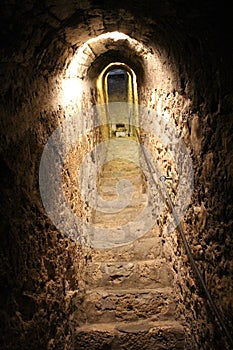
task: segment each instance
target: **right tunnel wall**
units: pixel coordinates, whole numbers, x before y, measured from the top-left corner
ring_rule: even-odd
[[[144,85],[148,87],[141,94],[141,104],[146,103],[149,108],[156,109],[164,117],[169,118],[176,126],[176,130],[185,142],[192,156],[194,175],[194,183],[192,199],[182,222],[182,226],[197,265],[209,291],[212,296],[230,333],[232,329],[233,299],[232,286],[232,181],[233,177],[232,160],[232,103],[231,80],[227,72],[230,67],[230,59],[231,55],[222,43],[222,36],[228,36],[227,20],[220,11],[219,18],[221,25],[220,32],[214,28],[214,19],[210,20],[206,25],[204,35],[200,34],[203,28],[194,28],[190,25],[189,32],[174,22],[168,24],[162,51],[165,58],[163,62],[164,71],[169,70],[171,75],[166,84],[164,79],[155,79],[149,77],[150,81]],[[179,232],[175,231],[168,235],[164,234],[164,251],[170,261],[176,276],[176,287],[181,302],[179,306],[180,317],[187,322],[186,335],[186,349],[228,349],[228,343],[221,328],[207,303],[206,298],[198,281],[190,266]],[[152,44],[157,52],[162,52],[159,48],[159,41],[154,40]],[[166,219],[162,219],[160,223],[162,232]],[[173,35],[174,26],[180,27],[178,31]],[[153,146],[153,138],[149,142]]]

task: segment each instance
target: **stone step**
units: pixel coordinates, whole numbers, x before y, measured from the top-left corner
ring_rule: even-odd
[[[129,202],[128,207],[133,207],[139,205],[137,204],[141,204],[145,205],[147,203],[148,199],[148,195],[145,193],[139,192],[137,191],[132,193],[131,198],[129,198]],[[115,190],[108,188],[106,188],[105,191],[100,190],[98,192],[101,197],[107,201],[110,200],[117,201],[118,199],[118,193],[116,189]],[[128,199],[127,196],[126,199]],[[108,204],[107,202],[106,204]]]
[[[85,325],[74,330],[74,350],[184,350],[184,329],[181,324],[174,320],[157,321],[145,320],[147,321],[133,322],[126,322],[97,324]]]
[[[90,288],[97,287],[106,287],[107,289],[122,288],[131,288],[136,285],[139,288],[157,288],[168,287],[173,284],[173,275],[169,266],[164,260],[160,259],[161,260],[154,260],[122,262],[98,262],[89,264],[86,269],[85,278],[87,284]]]
[[[100,183],[100,184],[98,187],[98,193],[105,195],[118,195],[117,185],[119,181],[112,181],[112,179],[108,181],[109,180],[104,179],[104,181]],[[132,192],[138,196],[145,192],[142,191],[145,187],[141,180],[140,179],[132,180],[132,181],[125,177],[124,179],[129,180],[132,187]]]
[[[137,289],[117,290],[95,289],[86,291],[82,305],[83,312],[80,316],[80,310],[77,306],[77,315],[73,316],[79,318],[80,324],[91,323],[101,323],[125,321],[136,321],[141,319],[145,319],[149,317],[155,320],[162,320],[170,317],[174,317],[176,310],[176,304],[174,299],[174,295],[172,295],[172,289],[168,287],[164,288],[152,289]],[[72,302],[75,308],[75,298],[73,298]]]
[[[124,247],[136,241],[145,235],[145,233],[148,229],[147,223],[142,222],[140,219],[136,218],[134,221],[130,222],[129,227],[126,225],[122,225],[118,227],[110,227],[106,226],[96,225],[97,230],[90,233],[89,238],[89,242],[90,246],[103,251],[103,249],[107,251],[112,250],[111,255],[111,259],[117,248]],[[145,243],[146,253],[140,243],[133,247],[133,251],[130,252],[130,254],[127,251],[123,250],[126,256],[126,260],[128,255],[130,255],[132,259],[139,260],[152,259],[157,257],[157,252],[160,247],[156,247],[155,251],[151,246],[152,245],[147,246],[148,242],[147,239]],[[125,259],[122,255],[115,256],[114,260],[118,260]],[[108,262],[108,256],[104,252],[101,259],[105,256]],[[141,256],[137,253],[141,251]]]
[[[113,169],[115,168],[104,170],[101,173],[101,178],[100,182],[104,181],[104,184],[106,180],[106,184],[110,184],[114,181],[116,182],[122,179],[128,179],[128,180],[133,182],[136,181],[142,181],[143,178],[141,169],[129,168],[128,167],[121,170]]]
[[[119,212],[113,213],[104,212],[105,208],[103,206],[103,211],[96,211],[93,217],[93,223],[94,225],[98,225],[102,227],[111,227],[109,228],[118,227],[122,227],[122,225],[125,225],[133,221],[136,221],[138,216],[143,209],[144,209],[144,205],[140,204],[134,207],[127,207]],[[106,211],[107,210],[111,209],[108,207],[106,207]]]
[[[112,177],[116,177],[124,175],[129,176],[135,174],[142,174],[141,166],[139,160],[138,156],[135,160],[133,153],[129,154],[126,154],[124,149],[122,155],[118,153],[119,149],[115,149],[114,152],[112,152],[115,159],[112,159],[107,157],[101,169],[101,173],[111,175]],[[124,159],[125,154],[127,159]]]
[[[143,206],[147,205],[148,201],[148,195],[142,192],[133,192],[131,198],[124,198],[125,202],[126,200],[126,204],[128,203],[127,207],[126,208],[133,208],[139,205],[143,205]],[[98,191],[98,193],[104,201],[112,201],[116,202],[119,201],[118,193],[110,190],[106,189],[106,191]],[[111,204],[106,202],[105,205],[106,207],[107,205],[108,209]],[[123,199],[119,198],[122,200],[124,200]],[[120,210],[123,210],[124,208],[123,209]]]
[[[108,149],[107,155],[107,159],[112,160],[113,158],[112,156],[114,156],[114,161],[115,160],[122,157],[124,161],[126,161],[130,159],[137,160],[138,160],[139,156],[140,156],[139,147],[135,144],[132,143],[131,147],[129,147],[129,143],[127,139],[125,143],[123,139],[116,139],[114,143],[112,141],[112,143]]]
[[[109,249],[92,249],[91,252],[92,259],[92,263],[99,262],[118,262],[116,261],[123,262],[140,261],[147,260],[151,260],[156,259],[161,256],[162,253],[163,241],[161,237],[159,237],[159,226],[153,226],[155,227],[142,237],[130,243],[123,246],[118,247]]]

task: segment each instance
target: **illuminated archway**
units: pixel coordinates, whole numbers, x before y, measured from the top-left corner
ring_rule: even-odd
[[[154,57],[148,48],[138,41],[123,33],[119,32],[109,32],[88,40],[82,45],[78,49],[73,56],[71,61],[67,62],[67,68],[65,74],[62,78],[62,85],[63,89],[62,104],[65,107],[69,106],[73,111],[81,111],[83,94],[85,91],[85,96],[89,95],[90,88],[95,88],[97,79],[108,69],[113,69],[112,65],[116,65],[118,64],[130,74],[132,80],[132,84],[136,87],[135,81],[137,81],[137,94],[130,99],[137,104],[140,88],[144,81],[146,73],[145,69],[146,63],[149,59],[152,63]],[[98,98],[98,102],[97,102],[97,97],[95,103],[105,100],[105,99]],[[135,73],[133,72],[137,72],[137,79]],[[143,58],[147,57],[147,60]]]
[[[109,137],[116,136],[135,136],[135,129],[132,125],[138,125],[138,101],[137,78],[135,73],[129,66],[124,63],[120,62],[113,62],[106,66],[100,74],[97,79],[96,85],[97,91],[97,103],[100,105],[105,106],[105,108],[100,108],[100,114],[102,119],[103,117],[107,126],[108,124],[108,129],[105,130],[108,134]],[[119,72],[126,77],[126,81],[123,82],[126,83],[126,96],[118,96],[114,100],[110,94],[109,88],[110,83],[110,79],[111,75],[114,75],[114,72]],[[123,104],[121,111],[120,105],[118,103],[118,109],[114,111],[114,106],[110,102],[127,102],[128,109],[126,111],[125,108],[126,104]],[[124,116],[125,122],[118,125],[117,121],[119,113]]]

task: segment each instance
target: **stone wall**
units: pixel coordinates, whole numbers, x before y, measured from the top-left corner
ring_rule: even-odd
[[[223,87],[225,79],[221,82],[219,78],[221,68],[214,62],[207,67],[203,61],[203,55],[207,63],[211,61],[207,53],[200,52],[198,56],[193,57],[193,68],[181,66],[177,77],[177,66],[170,64],[171,76],[167,79],[172,82],[172,88],[168,85],[166,80],[160,79],[159,89],[153,88],[153,78],[149,76],[149,89],[142,94],[142,104],[145,100],[150,108],[155,109],[175,127],[178,133],[184,140],[192,156],[194,175],[194,187],[192,199],[186,215],[182,221],[182,226],[189,243],[198,267],[228,329],[232,329],[232,318],[228,311],[232,309],[232,281],[230,277],[232,268],[231,261],[231,210],[230,189],[232,185],[232,169],[230,165],[232,157],[228,149],[232,143],[230,139],[230,131],[232,122],[229,118],[229,105],[225,106],[225,99],[221,89],[229,91],[229,87]],[[186,319],[187,344],[187,348],[228,348],[227,342],[216,320],[206,302],[206,298],[190,266],[179,232],[176,231],[169,235],[164,235],[166,257],[171,263],[175,272],[178,291],[181,298],[180,309],[180,316]],[[158,146],[149,135],[147,142],[153,150],[154,154],[158,155]],[[160,218],[161,232],[166,222],[166,215]],[[199,75],[202,79],[194,83],[192,77]],[[168,70],[165,59],[163,71]],[[189,47],[190,52],[194,52],[195,48]],[[231,94],[225,92],[228,100]],[[182,77],[186,77],[185,85]],[[209,42],[206,46],[206,52],[208,47]],[[174,181],[173,187],[177,186]],[[168,180],[168,190],[170,185]]]
[[[223,43],[230,42],[230,5],[219,7],[208,1],[199,4],[193,1],[153,2],[149,1],[142,5],[134,1],[112,3],[87,1],[67,3],[56,1],[42,3],[30,2],[2,1],[1,31],[3,43],[1,51],[1,194],[2,198],[1,211],[2,216],[1,233],[1,310],[2,330],[1,349],[73,349],[71,332],[72,298],[78,299],[81,306],[85,285],[84,278],[86,261],[91,258],[90,250],[71,240],[57,230],[44,211],[39,192],[39,164],[44,147],[49,137],[73,110],[72,106],[62,105],[62,81],[74,54],[81,45],[90,38],[109,31],[119,30],[136,39],[150,51],[133,56],[133,51],[121,52],[120,48],[108,49],[94,69],[92,79],[97,71],[118,57],[133,65],[135,72],[139,71],[139,102],[154,110],[160,107],[161,114],[169,117],[191,152],[194,170],[194,188],[192,200],[182,224],[196,261],[211,293],[229,329],[232,329],[233,302],[232,297],[232,189],[233,181],[232,158],[232,58],[231,47]],[[190,267],[178,232],[174,231],[170,236],[164,236],[165,254],[175,273],[176,286],[180,301],[180,316],[186,328],[186,349],[227,349],[228,345],[220,328],[213,318]],[[80,98],[80,112],[94,105],[92,90],[95,82],[84,84],[82,74],[79,78],[83,88]],[[96,135],[83,140],[87,151],[96,141]],[[90,215],[83,202],[79,208],[86,220]],[[101,52],[89,54],[93,61]],[[153,151],[153,140],[149,139],[150,146]],[[83,147],[78,152],[86,152]]]
[[[33,73],[31,67],[19,67],[10,69],[8,64],[5,76],[5,83],[2,87],[6,104],[1,110],[2,121],[1,126],[2,134],[1,171],[2,178],[1,185],[1,193],[5,200],[2,212],[3,222],[1,226],[1,308],[2,332],[1,349],[33,349],[43,348],[53,349],[54,347],[69,348],[69,320],[66,316],[69,308],[66,291],[82,288],[83,253],[79,245],[73,242],[57,231],[45,213],[40,198],[38,180],[39,164],[43,149],[49,135],[64,119],[65,111],[51,102],[57,94],[58,87],[53,83],[56,79],[43,73],[39,76]]]

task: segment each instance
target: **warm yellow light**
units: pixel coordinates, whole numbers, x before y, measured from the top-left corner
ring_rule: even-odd
[[[63,91],[63,103],[64,105],[75,104],[77,101],[78,96],[82,93],[82,87],[80,83],[79,79],[75,78],[67,78],[69,79],[64,79],[62,83]]]
[[[115,67],[120,67],[125,70],[130,72],[133,77],[134,77],[134,75],[136,80],[136,76],[134,72],[130,67],[125,64],[121,62],[113,62],[106,66],[100,74],[98,78],[98,79],[102,79],[106,72],[108,70],[112,67],[114,66]]]
[[[85,51],[89,49],[89,45],[93,45],[99,43],[97,42],[102,42],[103,44],[106,40],[111,39],[115,41],[121,40],[125,40],[128,41],[130,47],[131,47],[137,52],[143,52],[148,51],[145,46],[138,41],[123,33],[121,32],[116,31],[112,32],[108,32],[100,35],[96,37],[92,38],[87,41],[79,48],[72,61],[72,67],[74,67],[76,61],[76,65],[82,63],[84,63],[86,56]]]
[[[66,71],[66,74],[62,82],[63,94],[63,105],[66,106],[73,106],[73,108],[76,108],[78,104],[78,100],[81,100],[82,94],[82,80],[78,78],[79,65],[82,63],[83,59],[83,52],[82,50],[78,50],[76,54],[74,56],[71,62]]]
[[[123,33],[116,31],[112,32],[109,32],[101,35],[96,38],[90,40],[94,40],[99,39],[97,40],[104,39],[112,39],[116,41],[119,40],[127,40],[131,38],[127,35]]]
[[[128,75],[128,84],[130,84],[130,86],[128,90],[129,92],[130,97],[128,96],[129,97],[128,102],[131,103],[138,104],[137,87],[137,81],[135,72],[128,66],[125,64],[121,62],[113,62],[106,66],[100,74],[97,79],[97,83],[96,83],[98,94],[98,102],[99,104],[103,104],[108,103],[107,94],[108,96],[107,89],[107,76],[106,72],[112,67],[118,67],[126,70]]]
[[[63,106],[71,105],[73,109],[78,107],[79,101],[81,101],[82,96],[83,84],[83,79],[86,75],[87,67],[92,64],[93,58],[89,44],[90,45],[97,44],[102,42],[103,43],[108,39],[116,41],[120,40],[124,40],[128,41],[129,46],[135,50],[133,51],[142,53],[146,50],[144,46],[136,40],[131,38],[127,35],[117,31],[109,32],[90,39],[80,46],[80,47],[73,57],[71,62],[68,67],[63,81]],[[105,72],[112,66],[120,66],[126,69],[131,75],[133,79],[133,85],[136,86],[136,76],[134,72],[127,66],[120,62],[116,62],[110,64],[102,71],[97,80],[97,88],[99,92],[99,103],[107,103],[105,95],[100,91],[103,90],[102,79],[105,75]],[[136,103],[137,95],[133,94],[134,103]]]

